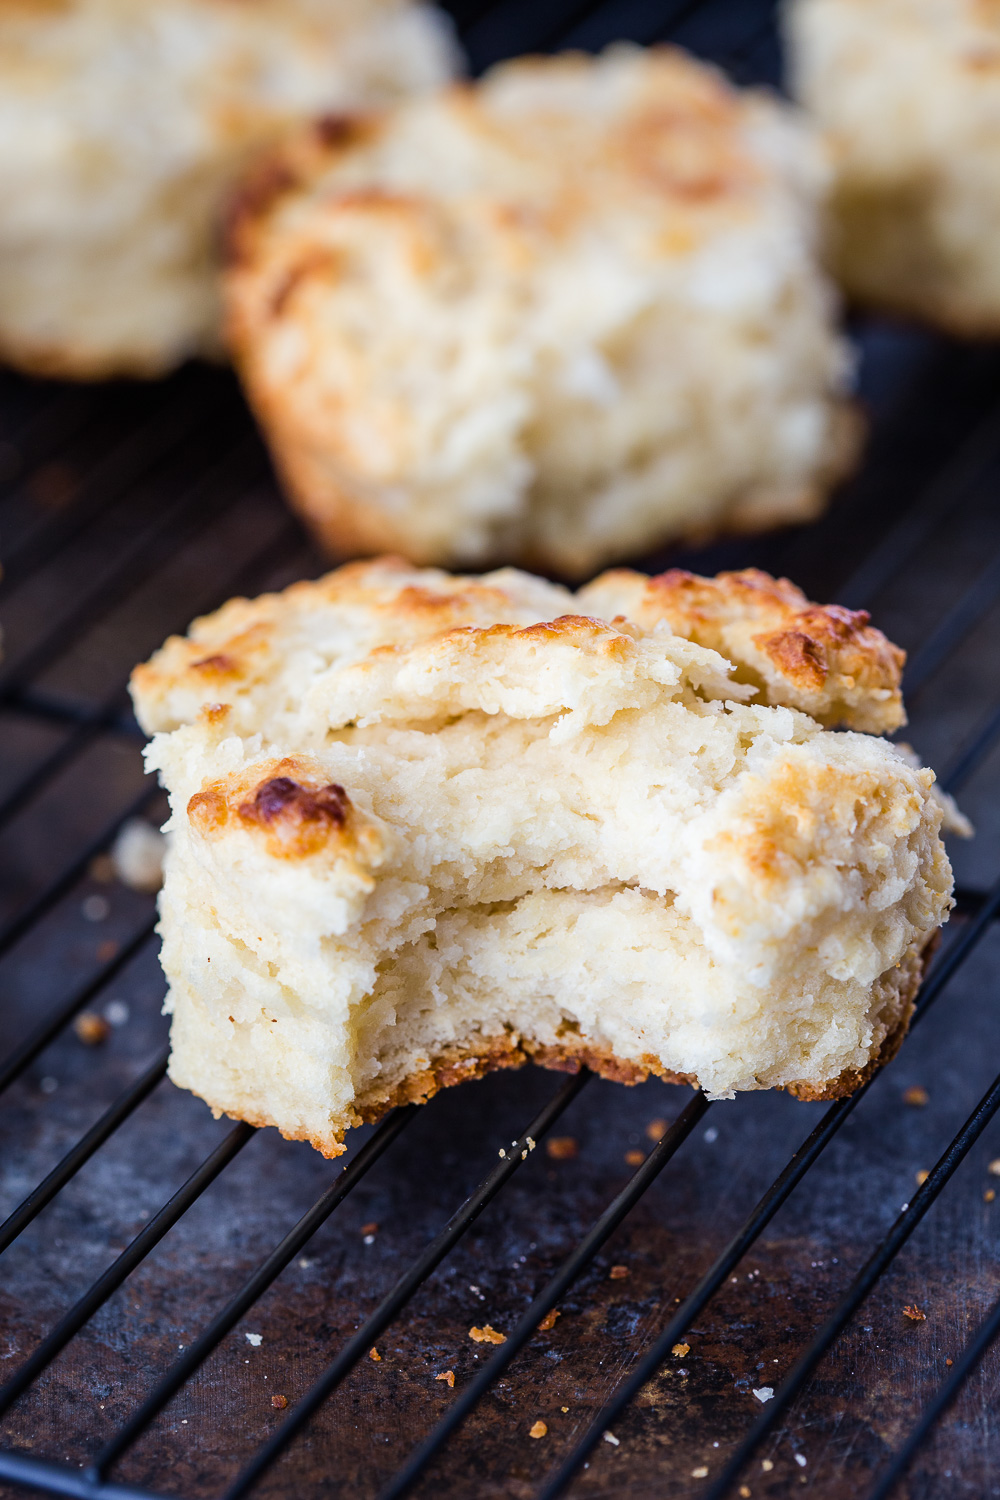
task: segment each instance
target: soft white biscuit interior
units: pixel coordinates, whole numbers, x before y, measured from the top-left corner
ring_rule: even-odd
[[[912,765],[884,739],[824,729],[802,711],[759,703],[722,656],[669,630],[581,617],[567,591],[510,571],[475,581],[372,564],[251,604],[237,600],[137,672],[134,690],[142,724],[155,733],[147,758],[169,787],[173,812],[161,922],[173,1020],[171,1076],[219,1108],[337,1151],[345,1128],[378,1111],[447,1061],[452,1081],[484,1058],[502,1062],[520,1047],[547,1060],[600,1057],[639,1077],[649,1070],[696,1079],[712,1096],[799,1082],[821,1085],[867,1063],[900,1018],[893,981],[947,914],[951,882],[930,771]]]

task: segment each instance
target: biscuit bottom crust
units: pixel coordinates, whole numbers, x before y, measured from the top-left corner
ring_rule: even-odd
[[[568,1038],[558,1045],[541,1045],[509,1033],[446,1048],[418,1072],[413,1072],[383,1093],[371,1093],[357,1104],[355,1124],[379,1122],[393,1107],[426,1103],[442,1089],[479,1078],[499,1069],[518,1068],[530,1062],[547,1069],[575,1074],[585,1067],[604,1079],[632,1086],[655,1076],[668,1083],[699,1086],[696,1076],[667,1069],[654,1057],[646,1054],[637,1061],[622,1059],[582,1037]],[[805,1102],[833,1101],[853,1094],[896,1055],[909,1029],[917,995],[941,934],[937,929],[920,942],[912,945],[895,969],[882,977],[883,1001],[879,1016],[886,1028],[882,1041],[862,1068],[845,1069],[838,1077],[819,1082],[799,1081],[777,1086]],[[290,1132],[277,1126],[286,1139],[306,1140],[329,1159],[344,1153],[346,1146],[335,1133]],[[238,1113],[213,1107],[213,1113],[239,1119],[258,1127],[278,1125],[269,1115],[245,1111]]]

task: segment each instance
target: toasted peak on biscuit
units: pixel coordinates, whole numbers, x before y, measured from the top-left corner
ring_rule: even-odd
[[[739,93],[717,72],[674,49],[616,46],[595,59],[577,53],[505,63],[478,80],[386,112],[321,120],[288,141],[250,176],[232,214],[227,291],[229,337],[235,360],[293,502],[335,557],[398,550],[416,562],[468,566],[523,560],[570,578],[670,539],[812,518],[856,449],[856,425],[846,399],[851,359],[835,328],[833,297],[813,254],[826,167],[808,131],[790,109],[764,94]]]
[[[705,578],[674,568],[654,578],[622,569],[606,573],[578,593],[581,605],[605,616],[620,612],[646,630],[664,620],[674,632],[718,652],[735,664],[737,679],[755,684],[762,702],[798,707],[828,727],[842,726],[874,733],[889,733],[906,723],[900,688],[905,653],[871,625],[868,612],[814,604],[788,579],[775,579],[761,570],[751,569]]]

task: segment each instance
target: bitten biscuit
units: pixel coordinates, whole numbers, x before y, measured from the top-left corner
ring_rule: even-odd
[[[714,1097],[778,1086],[809,1099],[851,1092],[902,1040],[929,947],[952,902],[933,773],[857,725],[892,730],[904,720],[898,685],[903,656],[861,614],[809,604],[791,585],[752,571],[719,579],[611,573],[577,594],[511,569],[472,579],[387,560],[353,566],[254,601],[235,599],[135,670],[132,696],[173,807],[160,920],[172,1018],[171,1077],[220,1110],[338,1153],[348,1127],[490,1069],[534,1061],[634,1083],[650,1075],[699,1084]]]
[[[451,71],[452,53],[445,21],[433,9],[401,0],[24,0],[0,1],[0,358],[35,373],[82,378],[159,374],[188,356],[219,351],[218,257],[227,193],[252,154],[292,125],[321,111],[381,104],[442,82]]]
[[[1000,327],[1000,9],[994,0],[795,0],[786,9],[792,88],[827,135],[835,173],[830,230],[830,263],[850,295],[863,303],[925,320],[959,334],[996,336]]]
[[[231,349],[293,502],[334,556],[398,550],[415,562],[463,564],[519,560],[571,577],[673,539],[813,518],[856,450],[857,429],[843,399],[849,364],[846,346],[834,332],[832,296],[814,261],[815,204],[825,181],[823,164],[803,125],[778,101],[732,90],[716,72],[674,50],[617,46],[596,59],[574,54],[502,65],[476,85],[462,85],[375,117],[323,122],[293,139],[250,178],[234,222],[226,283]]]

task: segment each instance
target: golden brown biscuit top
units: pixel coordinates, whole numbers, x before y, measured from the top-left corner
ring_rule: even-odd
[[[669,639],[678,637],[704,649],[681,668],[713,698],[727,695],[801,709],[823,725],[887,733],[905,721],[900,690],[904,654],[859,612],[813,603],[794,585],[753,569],[706,579],[676,569],[655,578],[626,570],[609,571],[576,594],[513,568],[475,579],[385,559],[349,566],[256,600],[234,599],[214,614],[194,622],[187,637],[173,637],[133,674],[132,690],[141,724],[150,732],[193,722],[201,714],[216,733],[255,733],[280,722],[302,734],[305,720],[330,726],[377,718],[468,711],[550,713],[565,709],[598,712],[604,676],[616,675],[614,694],[644,694],[644,683],[668,682],[659,656]]]

